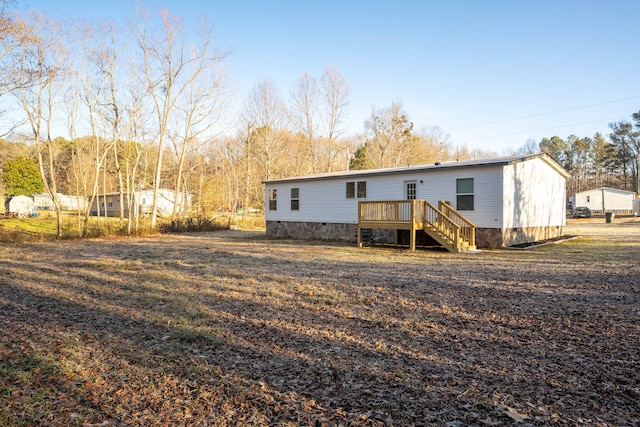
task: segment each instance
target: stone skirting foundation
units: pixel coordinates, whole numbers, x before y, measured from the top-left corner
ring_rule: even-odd
[[[356,224],[331,223],[295,222],[281,221],[266,221],[266,234],[268,237],[287,238],[320,240],[352,240],[356,228]]]
[[[357,231],[357,224],[333,223],[298,222],[276,221],[267,221],[266,226],[266,235],[269,237],[301,239],[322,240],[353,241],[357,240],[356,229]],[[363,234],[363,240],[366,241],[370,240],[385,243],[396,243],[396,230],[380,229],[368,229]]]
[[[503,237],[504,247],[525,243],[537,242],[559,237],[565,235],[565,226],[549,226],[547,227],[532,227],[513,229],[508,229],[503,232]]]
[[[504,230],[491,228],[476,228],[476,236],[477,246],[487,248],[496,248],[507,247],[520,244],[541,241],[562,236],[564,235],[564,226],[551,226],[547,227],[537,227],[513,228]]]
[[[273,221],[266,221],[266,233],[268,237],[323,240],[355,241],[357,224],[301,222]],[[476,246],[480,248],[498,248],[550,239],[564,235],[564,226],[554,226],[552,227],[537,227],[517,228],[504,230],[493,228],[476,228]],[[363,239],[384,243],[404,243],[405,238],[401,231],[384,229],[369,229],[371,231],[363,234]]]

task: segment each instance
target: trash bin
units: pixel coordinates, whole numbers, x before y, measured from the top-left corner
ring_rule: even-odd
[[[606,223],[614,223],[615,213],[611,212],[606,212],[605,215]]]

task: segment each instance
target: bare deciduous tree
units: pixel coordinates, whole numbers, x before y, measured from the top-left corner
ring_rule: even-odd
[[[304,166],[310,171],[314,173],[330,171],[336,166],[336,160],[341,153],[346,156],[346,146],[339,143],[339,138],[345,132],[342,127],[349,103],[349,97],[350,89],[344,77],[336,67],[328,67],[322,75],[319,86],[316,79],[308,73],[301,74],[298,79],[290,94],[290,116],[293,127],[302,137],[306,155],[298,169],[304,171]]]
[[[298,77],[296,84],[290,94],[291,99],[290,120],[296,131],[300,133],[304,139],[304,143],[307,153],[306,163],[310,165],[314,173],[318,172],[318,168],[320,164],[318,140],[317,130],[319,126],[318,121],[319,116],[318,105],[318,101],[319,93],[316,80],[308,73],[304,73]]]
[[[78,97],[83,108],[83,117],[88,125],[88,138],[83,138],[84,144],[79,144],[78,136],[75,121],[71,123],[70,134],[76,143],[77,152],[79,156],[89,140],[92,145],[91,151],[84,161],[78,162],[77,168],[87,170],[83,173],[84,192],[83,196],[87,198],[88,202],[83,212],[84,222],[79,232],[85,236],[89,234],[89,220],[92,204],[99,196],[100,173],[103,178],[103,194],[108,191],[104,184],[106,177],[106,160],[116,143],[117,137],[112,134],[112,128],[104,125],[105,119],[104,110],[105,98],[113,104],[113,100],[109,99],[110,93],[110,75],[108,71],[109,62],[113,62],[109,54],[109,45],[113,40],[110,36],[109,27],[102,27],[93,23],[81,23],[76,26],[70,25],[71,33],[71,39],[68,43],[72,48],[75,54],[67,56],[68,64],[66,68],[70,73],[66,81],[72,95]],[[107,217],[106,199],[103,199],[104,207],[103,214]],[[96,215],[98,228],[100,227],[100,215]],[[65,104],[69,105],[75,102],[68,98]],[[120,219],[120,227],[124,226],[121,214]],[[100,199],[97,204],[100,211]],[[87,183],[89,176],[91,180]]]
[[[202,72],[204,55],[202,51],[194,56],[192,51],[187,48],[187,38],[179,18],[171,16],[167,10],[161,10],[159,14],[163,28],[157,33],[151,32],[148,28],[144,28],[139,32],[137,41],[142,52],[147,90],[151,97],[154,107],[157,130],[157,155],[155,169],[154,192],[151,215],[151,226],[155,227],[157,222],[159,190],[162,184],[163,157],[172,119],[176,112],[177,103],[192,82]]]
[[[228,106],[228,94],[229,88],[222,62],[225,56],[211,49],[208,33],[206,31],[201,50],[192,49],[191,57],[199,59],[187,65],[187,75],[194,77],[186,82],[181,96],[176,103],[176,113],[173,121],[174,127],[170,135],[177,158],[177,170],[175,178],[175,189],[177,193],[186,193],[187,188],[183,188],[186,158],[192,146],[196,149],[200,146],[216,136],[215,126],[219,123]],[[173,207],[172,215],[176,216],[179,206],[177,199]]]
[[[417,164],[426,163],[434,161],[438,161],[449,160],[449,155],[451,148],[450,135],[437,126],[424,126],[415,133],[416,138],[413,147],[409,150],[407,164]]]
[[[251,129],[249,140],[252,144],[247,150],[256,154],[256,160],[262,169],[264,179],[268,180],[273,178],[276,162],[285,160],[278,157],[282,148],[282,132],[286,124],[286,106],[280,93],[270,80],[262,80],[252,89],[244,106],[242,119],[244,128]]]
[[[0,3],[0,100],[5,95],[11,93],[19,83],[19,77],[15,71],[17,63],[20,59],[19,49],[27,43],[36,39],[31,33],[31,28],[23,21],[11,15],[9,9],[16,6],[16,2],[11,0],[3,0]],[[0,134],[0,139],[10,134],[21,125],[26,124],[26,121],[18,120],[14,117],[9,118],[9,109],[0,109],[0,123],[6,127]],[[12,123],[4,122],[6,120]]]
[[[350,88],[345,78],[337,67],[329,67],[325,71],[321,78],[322,90],[322,94],[324,101],[321,105],[321,121],[327,142],[327,163],[326,170],[330,172],[333,168],[335,160],[338,155],[346,147],[337,147],[337,140],[343,135],[344,131],[342,127],[347,113],[349,104]]]
[[[198,48],[187,46],[192,44],[184,31],[180,20],[169,15],[168,11],[162,9],[159,14],[162,25],[162,29],[155,33],[143,28],[138,35],[138,44],[142,53],[147,90],[153,102],[157,129],[157,154],[155,170],[153,203],[151,215],[151,226],[155,228],[158,212],[158,197],[163,175],[163,157],[167,140],[172,136],[180,138],[179,162],[175,191],[180,192],[184,162],[190,143],[209,132],[219,116],[222,98],[223,82],[220,78],[219,66],[225,56],[211,47],[211,31],[203,26]],[[172,129],[179,121],[181,130]],[[210,93],[206,89],[206,85],[212,85]]]
[[[90,58],[100,76],[104,89],[100,91],[98,109],[104,129],[105,139],[109,141],[110,150],[106,152],[111,152],[118,182],[119,196],[119,225],[122,230],[125,217],[128,217],[127,228],[129,234],[131,229],[131,216],[127,216],[125,212],[125,200],[129,195],[129,183],[125,181],[125,177],[121,163],[121,155],[120,151],[124,143],[123,139],[125,118],[125,102],[121,94],[126,92],[128,88],[123,83],[123,74],[122,69],[126,69],[127,59],[128,43],[120,37],[121,29],[112,23],[107,23],[99,27],[101,43],[93,49]]]
[[[58,197],[58,178],[56,168],[56,162],[58,153],[51,134],[54,117],[54,108],[59,96],[59,78],[63,71],[60,59],[62,57],[58,23],[40,14],[34,14],[31,18],[29,25],[25,27],[31,36],[22,39],[20,46],[15,50],[16,58],[14,73],[14,80],[15,84],[11,92],[15,96],[29,126],[37,154],[40,171],[46,190],[52,198],[57,218],[57,237],[62,237],[62,222],[61,209]]]
[[[413,124],[408,118],[402,107],[402,102],[395,100],[390,107],[385,109],[372,108],[371,116],[365,123],[365,129],[370,136],[367,141],[373,152],[372,155],[375,167],[383,168],[381,167],[398,166],[401,162],[403,153],[406,147],[414,137],[412,134]]]

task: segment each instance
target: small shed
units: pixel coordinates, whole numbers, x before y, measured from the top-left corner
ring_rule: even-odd
[[[6,200],[5,205],[5,209],[7,213],[15,213],[22,217],[31,215],[34,211],[35,205],[33,199],[27,196],[23,195],[14,196]]]

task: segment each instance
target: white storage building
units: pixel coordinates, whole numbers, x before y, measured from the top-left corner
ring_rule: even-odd
[[[621,215],[624,214],[632,214],[633,210],[633,205],[635,197],[634,192],[604,187],[594,189],[580,192],[569,198],[573,208],[578,207],[587,207],[595,214],[602,214],[606,212],[610,212]]]

